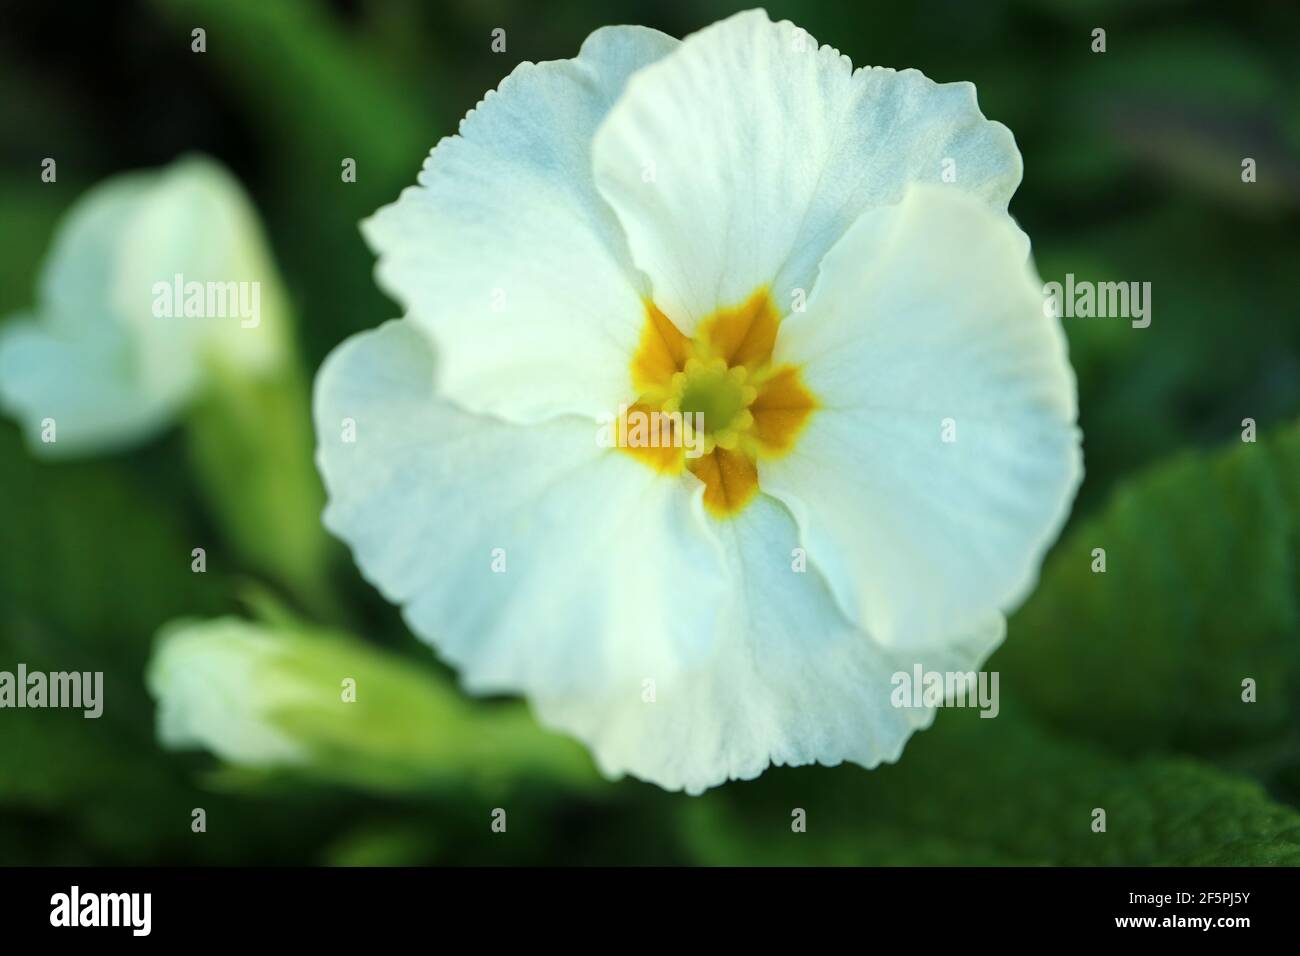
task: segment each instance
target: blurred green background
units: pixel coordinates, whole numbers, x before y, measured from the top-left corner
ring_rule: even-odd
[[[1079,384],[1087,473],[1070,526],[989,668],[1001,671],[1002,713],[995,721],[954,709],[913,739],[898,766],[783,769],[691,799],[632,781],[604,783],[504,702],[431,705],[430,738],[458,736],[454,754],[433,748],[418,779],[351,765],[347,741],[336,741],[335,772],[253,773],[159,747],[144,673],[157,629],[174,618],[239,614],[255,576],[243,567],[193,488],[182,438],[176,432],[133,453],[64,465],[33,462],[12,422],[0,421],[0,667],[104,670],[109,707],[97,722],[73,712],[0,712],[0,863],[1169,863],[1300,863],[1300,56],[1300,7],[1288,0],[1247,4],[1061,0],[799,3],[768,5],[862,64],[918,68],[937,81],[973,80],[985,114],[1011,127],[1025,159],[1025,180],[1010,209],[1031,237],[1042,276],[1152,282],[1152,326],[1139,331],[1120,319],[1064,319]],[[412,183],[426,152],[519,61],[572,57],[589,31],[608,23],[645,23],[680,37],[745,5],[698,2],[155,0],[105,4],[0,3],[0,316],[28,307],[55,221],[89,185],[120,170],[161,165],[193,149],[218,157],[244,182],[262,212],[296,312],[301,350],[308,373],[343,338],[398,314],[376,288],[356,222]],[[362,636],[445,694],[453,681],[337,548],[332,572],[341,610],[328,624]],[[190,573],[190,548],[208,547],[208,574]],[[560,748],[564,769],[530,755],[534,746]],[[58,183],[40,183],[40,161],[57,157]],[[508,834],[490,831],[492,808],[508,809]],[[1090,573],[1092,548],[1107,548],[1107,574]],[[206,28],[208,53],[191,53],[190,30]],[[357,159],[357,182],[340,182],[341,158]],[[1090,52],[1093,28],[1107,29],[1107,53]],[[1242,158],[1257,160],[1258,182],[1241,182]],[[207,810],[207,833],[190,831],[193,807]],[[1092,808],[1107,809],[1107,833],[1092,832]],[[807,810],[807,833],[791,832],[792,809]],[[1258,422],[1259,442],[1241,441],[1243,418]],[[1240,701],[1245,677],[1258,681],[1258,702]],[[490,52],[495,27],[507,30],[507,52]]]

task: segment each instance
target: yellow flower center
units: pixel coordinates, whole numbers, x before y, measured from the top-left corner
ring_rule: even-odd
[[[734,450],[738,445],[740,436],[753,427],[754,419],[748,409],[758,397],[758,389],[748,382],[748,370],[743,366],[729,367],[723,359],[715,358],[706,363],[694,357],[687,360],[684,370],[673,375],[670,381],[670,397],[661,405],[661,411],[667,413],[678,411],[682,414],[684,428],[693,430],[696,422],[703,423],[704,452],[711,452],[715,446]]]
[[[662,472],[675,475],[687,468],[705,484],[704,506],[717,517],[729,517],[744,508],[759,490],[758,461],[787,453],[816,405],[794,366],[774,366],[771,358],[780,320],[766,288],[761,288],[740,305],[720,310],[702,321],[690,340],[651,302],[646,302],[646,325],[631,364],[632,384],[639,397],[626,413],[650,424],[639,433],[671,438],[667,441],[630,441],[622,450]]]

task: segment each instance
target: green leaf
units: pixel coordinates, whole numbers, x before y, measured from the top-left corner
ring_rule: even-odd
[[[972,711],[941,712],[935,727],[915,737],[898,764],[868,771],[858,768],[771,770],[755,783],[710,792],[683,809],[683,829],[699,863],[715,864],[891,864],[1230,865],[1300,863],[1300,813],[1272,802],[1257,783],[1184,759],[1121,760],[1083,744],[1053,737],[1038,726],[1004,693],[1000,716],[985,720]],[[806,833],[792,831],[794,809],[806,811]],[[1105,832],[1093,831],[1094,810],[1105,810]]]
[[[1154,749],[1225,755],[1244,747],[1294,738],[1300,707],[1300,429],[1293,426],[1257,443],[1242,443],[1221,452],[1186,454],[1118,487],[1105,513],[1076,527],[1049,561],[1037,591],[1013,620],[1007,642],[991,663],[1039,715],[1056,727],[1126,752]],[[1256,681],[1257,702],[1243,702],[1243,680]],[[1105,549],[1106,573],[1093,573],[1094,549]]]

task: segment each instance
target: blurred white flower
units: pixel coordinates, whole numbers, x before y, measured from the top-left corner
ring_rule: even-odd
[[[147,687],[157,702],[157,733],[160,744],[172,749],[207,749],[228,763],[247,768],[287,770],[379,791],[422,791],[445,782],[497,784],[516,778],[542,779],[581,787],[596,779],[584,754],[572,741],[539,732],[520,708],[475,708],[434,675],[348,635],[314,628],[285,618],[267,623],[225,618],[171,621],[160,632],[146,674]]]
[[[121,448],[143,441],[168,426],[199,393],[214,366],[231,366],[247,377],[279,368],[286,351],[283,293],[255,213],[241,187],[221,166],[206,158],[187,157],[162,170],[121,174],[96,185],[74,204],[57,231],[39,281],[35,312],[0,325],[0,405],[21,422],[33,452],[50,456],[71,457]]]
[[[157,732],[160,744],[173,749],[206,748],[228,761],[248,767],[301,766],[311,761],[310,748],[294,736],[291,727],[278,725],[276,718],[296,708],[326,708],[337,696],[331,683],[321,687],[293,666],[300,655],[294,641],[279,636],[271,629],[232,617],[209,620],[178,620],[166,625],[158,635],[156,650],[148,665],[146,680],[150,694],[158,701]]]
[[[574,60],[521,65],[429,155],[417,185],[365,223],[381,282],[405,307],[408,317],[350,339],[325,362],[315,388],[319,464],[330,496],[325,523],[351,545],[360,568],[479,693],[525,693],[543,722],[585,740],[608,775],[626,773],[690,793],[779,764],[892,761],[934,709],[891,707],[890,676],[898,670],[971,671],[1002,640],[1005,611],[1025,597],[1081,479],[1075,388],[1059,323],[1045,317],[1025,238],[1004,211],[1022,171],[1011,133],[981,116],[971,84],[937,85],[915,71],[859,68],[794,27],[751,10],[678,41],[646,28],[598,29]],[[605,448],[594,425],[629,407],[689,438],[674,412],[703,414],[706,455],[688,459],[681,448]]]

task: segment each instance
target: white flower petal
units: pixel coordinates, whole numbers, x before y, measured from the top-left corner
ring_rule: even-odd
[[[620,687],[635,695],[644,677],[676,671],[708,653],[723,591],[721,552],[706,527],[699,488],[659,474],[620,451],[597,447],[595,424],[573,416],[525,427],[462,411],[435,394],[432,355],[420,331],[410,321],[395,321],[346,341],[326,362],[317,379],[315,402],[319,464],[330,499],[324,518],[327,527],[349,544],[363,573],[392,601],[402,605],[410,627],[461,669],[463,683],[473,691],[579,696]],[[355,443],[342,439],[345,418],[355,423]]]
[[[183,392],[141,387],[127,339],[104,324],[97,329],[87,328],[80,333],[19,318],[0,327],[0,406],[20,422],[32,452],[47,457],[73,457],[121,447],[146,439],[167,427],[184,399]],[[52,441],[47,440],[46,419],[53,421]]]
[[[981,116],[971,83],[937,85],[918,72],[871,67],[853,72],[849,60],[787,22],[772,24],[762,10],[744,12],[687,37],[676,51],[633,76],[623,97],[597,133],[593,149],[597,184],[626,230],[636,264],[651,277],[656,304],[688,334],[705,314],[746,300],[759,286],[770,286],[778,310],[790,312],[794,289],[811,290],[821,258],[866,207],[897,202],[910,181],[940,180],[951,158],[957,185],[1002,210],[1021,179],[1021,161],[1009,130]]]
[[[48,457],[70,457],[114,448],[144,440],[165,427],[193,383],[180,364],[163,382],[147,383],[140,374],[131,333],[113,309],[113,293],[121,257],[119,241],[153,184],[150,173],[132,173],[112,178],[90,189],[70,210],[57,228],[38,283],[40,321],[25,316],[0,325],[0,404],[21,423],[32,452]],[[47,418],[54,421],[54,442],[43,440]]]
[[[219,354],[248,374],[274,367],[283,357],[288,332],[283,291],[256,212],[239,182],[219,164],[198,155],[179,160],[153,176],[151,188],[142,196],[116,239],[116,265],[110,290],[112,313],[131,328],[142,378],[158,387],[171,380],[196,381],[202,376],[205,355]],[[213,297],[212,305],[224,314],[159,317],[152,310],[160,283],[172,287],[180,275],[185,287],[198,282],[206,289],[221,286],[222,302]],[[256,304],[257,315],[243,316],[239,309]]]
[[[870,212],[828,254],[806,313],[789,316],[780,328],[775,359],[800,365],[806,382],[820,404],[788,456],[760,463],[760,485],[792,507],[810,557],[825,573],[841,606],[874,637],[888,644],[911,645],[945,639],[956,627],[1017,604],[1032,586],[1043,552],[1061,528],[1081,476],[1075,385],[1059,321],[1043,316],[1041,287],[1024,259],[1024,238],[1008,219],[945,186],[917,186],[895,207]],[[945,441],[945,419],[952,419],[954,441]]]
[[[88,189],[71,207],[56,227],[38,282],[38,299],[47,321],[69,330],[99,324],[114,314],[113,299],[120,254],[119,243],[132,218],[152,188],[155,178],[150,172],[131,172],[112,177]]]
[[[207,359],[218,354],[245,373],[263,371],[282,361],[287,347],[283,295],[254,210],[237,182],[214,161],[191,156],[159,171],[122,174],[96,185],[73,205],[57,230],[38,284],[37,320],[8,322],[0,331],[0,403],[23,421],[32,450],[49,456],[72,456],[113,449],[148,438],[170,422],[201,384]],[[258,309],[257,326],[246,328],[232,303],[226,316],[158,316],[154,310],[159,282],[171,289],[179,274],[183,289],[191,283],[246,283],[250,304],[255,283]],[[48,444],[40,439],[45,418],[55,419],[57,440]]]
[[[799,546],[794,522],[783,505],[763,494],[721,529],[729,554],[729,614],[716,638],[712,657],[693,671],[656,678],[653,702],[619,687],[601,696],[542,696],[533,702],[542,722],[588,741],[604,774],[631,774],[669,789],[696,793],[731,779],[751,779],[773,765],[838,764],[847,760],[869,767],[897,759],[910,735],[933,720],[934,708],[896,708],[891,701],[891,675],[920,663],[926,671],[970,671],[976,669],[1001,640],[1005,622],[996,613],[943,645],[913,652],[889,651],[852,626],[842,614],[815,567],[802,574],[792,571],[792,549]]]
[[[444,139],[427,158],[417,186],[364,222],[364,233],[379,257],[377,279],[433,337],[446,361],[441,389],[462,407],[518,421],[539,421],[561,413],[609,414],[630,397],[629,363],[645,321],[644,282],[632,266],[617,219],[599,196],[592,180],[590,148],[592,135],[633,71],[661,57],[678,42],[649,28],[617,27],[598,30],[589,37],[576,59],[521,65],[462,122],[459,135]]]

